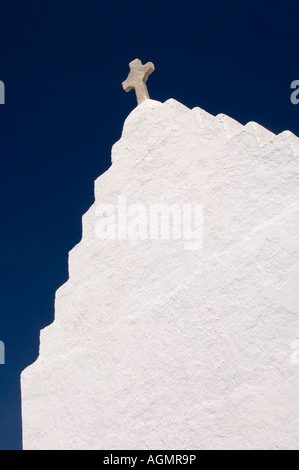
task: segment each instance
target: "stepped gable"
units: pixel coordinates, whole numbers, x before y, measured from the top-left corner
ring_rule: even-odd
[[[23,372],[21,378],[22,396],[23,440],[25,449],[288,449],[299,447],[298,372],[291,360],[292,343],[299,338],[298,317],[298,210],[298,138],[286,130],[277,136],[255,123],[243,125],[222,114],[214,116],[199,108],[190,109],[172,99],[162,103],[147,99],[126,118],[121,139],[112,147],[112,166],[95,181],[95,202],[82,218],[82,241],[69,252],[69,280],[56,291],[54,322],[41,331],[39,358]],[[120,196],[126,198],[127,204],[203,204],[203,244],[200,250],[185,250],[185,240],[117,239],[99,240],[96,235],[99,204],[117,204]]]

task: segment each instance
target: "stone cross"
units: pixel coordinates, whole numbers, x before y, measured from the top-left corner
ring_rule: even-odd
[[[127,92],[134,88],[136,93],[137,100],[138,106],[144,101],[149,98],[148,90],[147,89],[146,82],[149,76],[155,69],[153,62],[149,62],[144,65],[142,63],[139,59],[135,59],[129,63],[130,72],[126,80],[122,83],[123,89]]]

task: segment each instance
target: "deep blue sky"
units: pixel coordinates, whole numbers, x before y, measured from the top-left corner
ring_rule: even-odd
[[[81,216],[93,202],[93,181],[110,166],[110,153],[113,143],[119,139],[124,120],[135,105],[134,92],[126,93],[120,87],[128,72],[128,63],[135,58],[154,62],[156,69],[149,79],[148,86],[152,98],[162,101],[172,97],[191,107],[199,106],[213,114],[224,113],[243,123],[253,120],[277,133],[287,129],[299,136],[299,107],[290,103],[290,83],[299,78],[298,44],[299,40],[299,1],[248,0],[206,1],[130,0],[0,0],[0,79],[6,84],[6,104],[0,106],[0,203],[1,207],[0,258],[0,339],[6,344],[6,365],[0,365],[0,449],[20,449],[22,444],[19,376],[22,369],[38,357],[39,330],[54,320],[54,295],[57,288],[67,280],[68,271],[67,260],[68,252],[81,239]]]

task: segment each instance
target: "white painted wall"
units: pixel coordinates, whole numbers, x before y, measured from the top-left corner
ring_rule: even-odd
[[[55,321],[41,332],[39,359],[23,372],[21,376],[24,449],[290,449],[299,447],[298,364],[291,360],[294,341],[299,339],[298,308],[298,176],[299,139],[288,131],[276,136],[255,123],[244,126],[224,115],[212,116],[199,108],[190,110],[174,100],[164,103],[148,100],[132,112],[126,120],[121,139],[112,147],[112,167],[95,181],[95,203],[83,217],[83,240],[69,253],[69,280],[56,292]],[[95,212],[100,203],[116,204],[120,195],[125,196],[128,204],[178,203],[203,204],[204,237],[202,250],[185,251],[183,240],[98,240],[95,231],[99,218]]]

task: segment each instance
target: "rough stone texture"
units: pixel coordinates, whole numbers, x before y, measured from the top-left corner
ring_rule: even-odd
[[[291,342],[299,339],[298,316],[298,216],[297,208],[299,139],[288,131],[275,135],[255,123],[244,126],[224,115],[213,116],[198,108],[190,110],[172,99],[164,103],[148,100],[134,110],[126,120],[121,139],[112,147],[112,167],[95,181],[95,202],[84,216],[82,241],[69,252],[69,280],[56,292],[55,321],[41,332],[39,359],[21,375],[24,449],[299,449],[298,367],[291,362]],[[100,240],[95,236],[96,210],[99,203],[117,203],[118,195],[125,195],[129,203],[202,203],[204,208],[204,241],[201,251],[185,251],[181,240]]]
[[[149,62],[143,65],[139,59],[135,59],[129,63],[130,72],[126,80],[122,83],[123,89],[127,92],[132,91],[130,90],[135,89],[138,106],[142,103],[147,99],[149,99],[149,96],[146,84],[147,80],[149,76],[155,69],[153,62]]]

